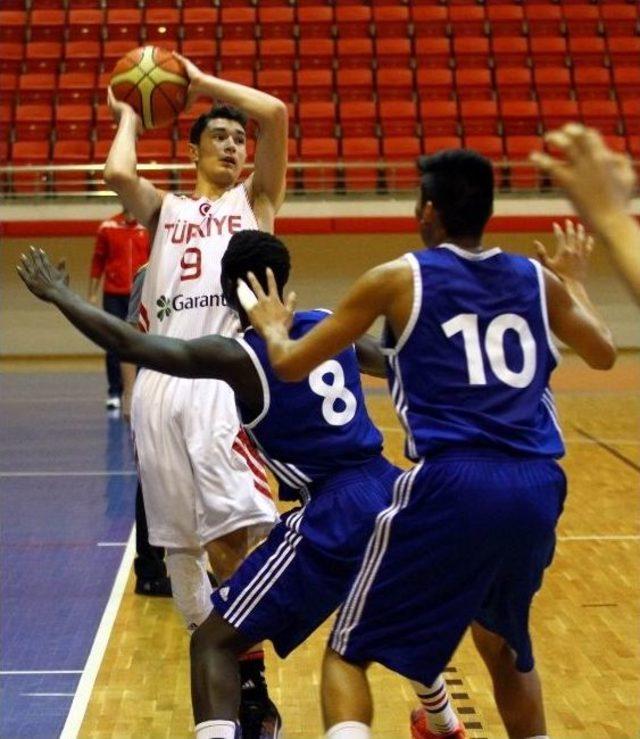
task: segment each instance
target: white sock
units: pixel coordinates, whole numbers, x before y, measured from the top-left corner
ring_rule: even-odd
[[[371,735],[370,727],[362,723],[354,721],[347,721],[336,724],[329,729],[326,734],[326,739],[370,739]]]
[[[446,734],[455,730],[459,724],[457,716],[450,704],[448,690],[441,674],[431,686],[426,686],[415,681],[411,681],[414,690],[425,712],[429,730],[436,734]]]
[[[201,550],[175,549],[168,549],[166,559],[167,572],[171,580],[173,598],[175,605],[185,621],[188,630],[192,631],[205,621],[212,609],[211,598],[212,589],[207,573],[206,565],[207,561],[205,552]]]
[[[234,739],[236,735],[236,723],[232,721],[218,720],[209,720],[197,724],[195,728],[195,733],[196,739]]]

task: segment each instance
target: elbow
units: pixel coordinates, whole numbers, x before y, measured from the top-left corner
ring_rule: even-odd
[[[597,370],[611,370],[615,364],[617,357],[617,349],[614,343],[611,341],[602,347],[596,355],[594,355],[589,363],[590,367]]]
[[[105,182],[110,188],[116,192],[119,192],[136,180],[137,176],[135,172],[127,172],[119,168],[107,164],[104,168],[103,173],[103,178]]]
[[[283,359],[272,362],[273,369],[279,379],[285,382],[297,382],[303,380],[306,376],[305,372],[299,370],[290,362],[286,359]]]

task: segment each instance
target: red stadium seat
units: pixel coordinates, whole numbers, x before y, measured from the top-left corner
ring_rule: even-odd
[[[411,13],[414,29],[414,35],[416,39],[420,38],[431,37],[441,39],[449,34],[449,25],[447,8],[442,6],[412,4]]]
[[[274,96],[286,102],[290,102],[293,100],[294,86],[294,72],[290,69],[265,69],[257,72],[257,88]]]
[[[146,139],[142,138],[138,143],[136,148],[138,161],[143,164],[164,164],[169,163],[174,159],[173,142],[167,139]],[[163,170],[143,170],[141,174],[159,188],[166,189],[170,189],[171,171],[167,169]]]
[[[224,79],[227,81],[233,82],[251,87],[256,87],[256,82],[255,80],[256,76],[253,70],[249,69],[227,69],[224,74]]]
[[[379,105],[379,116],[383,138],[390,136],[413,136],[417,135],[417,112],[415,103],[407,101],[382,101]]]
[[[527,27],[529,34],[533,36],[549,36],[560,35],[563,31],[562,15],[560,7],[547,2],[547,3],[538,2],[534,4],[527,4],[525,7],[525,15]]]
[[[402,38],[410,35],[409,18],[409,9],[405,6],[390,3],[373,7],[374,30],[377,37],[395,37]]]
[[[523,66],[528,63],[529,49],[527,38],[519,37],[500,36],[491,38],[491,56],[496,66]]]
[[[632,136],[636,137],[640,136],[640,100],[636,99],[631,100],[625,100],[621,102],[622,117],[627,136],[628,137]]]
[[[409,38],[390,38],[384,37],[376,39],[376,53],[377,65],[379,68],[392,67],[404,67],[409,68],[412,64],[412,45]]]
[[[451,66],[452,62],[452,54],[451,45],[449,39],[445,38],[420,37],[415,36],[415,62],[418,69],[431,67],[440,68],[445,68]]]
[[[180,26],[180,15],[179,10],[175,8],[159,7],[147,7],[144,17],[145,29],[145,44],[150,45],[157,45],[167,48],[177,48],[177,43],[179,38]]]
[[[601,32],[601,24],[599,8],[595,5],[584,4],[565,4],[562,8],[564,25],[567,33],[573,36],[584,36],[593,38]]]
[[[490,50],[489,39],[485,37],[463,36],[463,37],[453,37],[453,52],[457,68],[488,66],[490,58]]]
[[[256,8],[250,7],[223,6],[220,11],[220,17],[219,28],[224,39],[253,39],[256,37],[257,19]]]
[[[4,138],[9,132],[14,120],[14,107],[13,103],[7,102],[0,102],[0,131],[2,131]]]
[[[297,71],[296,83],[299,101],[332,101],[333,97],[333,72],[329,69],[303,69]]]
[[[26,46],[24,68],[24,72],[57,72],[60,65],[60,60],[62,56],[62,43],[55,41],[38,41],[31,42]]]
[[[101,50],[100,42],[92,40],[76,40],[65,43],[63,60],[64,72],[75,72],[95,73],[100,69]],[[130,50],[129,42],[105,42],[102,58],[105,68],[110,69],[124,52],[116,54],[114,47],[123,44]],[[113,56],[108,55],[113,48]]]
[[[218,9],[214,7],[184,7],[182,20],[184,35],[183,50],[184,44],[187,40],[192,41],[198,39],[202,39],[211,40],[215,39],[218,26]]]
[[[267,38],[293,38],[295,29],[294,10],[292,7],[268,7],[258,5],[258,19],[260,26],[260,37],[264,39]]]
[[[454,37],[467,36],[478,37],[486,35],[487,24],[484,7],[482,6],[456,5],[449,5],[449,14],[450,32]]]
[[[627,147],[630,154],[634,160],[640,160],[640,135],[628,135],[626,141],[627,139]],[[637,165],[636,168],[637,171]]]
[[[501,100],[514,99],[524,99],[531,94],[533,87],[533,80],[530,68],[517,66],[515,67],[500,67],[495,70],[495,84],[498,95]]]
[[[609,99],[611,95],[612,87],[611,77],[608,69],[604,67],[584,67],[576,67],[573,71],[575,89],[579,99],[586,99],[590,98],[601,99]]]
[[[99,139],[94,142],[93,149],[93,153],[92,157],[95,162],[101,163],[105,161],[109,153],[113,139],[111,138],[104,139]]]
[[[559,67],[566,66],[568,59],[568,53],[567,44],[565,38],[560,36],[550,37],[542,37],[537,37],[531,38],[530,42],[532,63],[534,67]]]
[[[552,98],[567,99],[571,96],[571,76],[569,70],[563,67],[540,67],[533,70],[534,86],[539,96],[548,99]]]
[[[371,66],[374,57],[373,42],[370,38],[348,38],[339,38],[337,42],[337,57],[339,68],[360,67]]]
[[[24,104],[42,104],[51,105],[54,101],[56,90],[56,74],[49,72],[45,73],[27,73],[20,76],[18,83],[18,97],[20,102]]]
[[[84,140],[66,140],[56,142],[53,148],[52,163],[61,165],[68,164],[89,164],[91,157],[91,142]],[[58,192],[85,191],[87,187],[87,171],[71,171],[69,172],[55,172],[53,176],[53,189]]]
[[[0,73],[0,89],[8,98],[13,98],[17,89],[19,76],[17,74],[9,72],[4,73]]]
[[[37,10],[48,9],[52,9],[63,10],[66,5],[66,0],[30,0],[29,6],[32,11]]]
[[[500,109],[503,131],[507,136],[522,135],[534,135],[538,134],[540,126],[538,104],[534,101],[527,100],[523,101],[508,100],[500,102]]]
[[[10,10],[4,9],[0,11],[0,42],[16,42],[22,44],[25,39],[25,31],[27,24],[27,14],[23,9],[19,10]]]
[[[307,136],[319,138],[331,138],[335,136],[337,120],[336,107],[334,102],[312,101],[310,102],[301,102],[298,107],[298,116],[300,137],[304,139]]]
[[[370,68],[347,68],[337,70],[336,75],[336,80],[337,92],[339,101],[358,100],[365,100],[369,101],[373,100],[373,92],[374,86],[373,73]]]
[[[342,138],[341,143],[341,157],[347,164],[342,173],[347,191],[361,190],[374,191],[378,188],[380,152],[380,141],[374,137],[361,137],[359,138]],[[351,167],[352,162],[366,163],[365,166]]]
[[[299,34],[301,39],[310,39],[315,38],[324,39],[331,38],[333,31],[334,16],[332,7],[318,5],[302,6],[298,3],[297,12],[297,17]]]
[[[460,100],[489,100],[493,98],[494,92],[494,86],[491,71],[486,68],[469,68],[457,69],[455,73],[455,79],[457,95]]]
[[[375,103],[366,101],[348,101],[340,104],[340,127],[342,138],[376,136],[378,131],[377,123],[376,108]]]
[[[557,128],[567,123],[580,120],[580,113],[577,101],[573,100],[548,99],[550,100],[540,100],[541,117],[544,130],[547,131]]]
[[[445,136],[443,137],[436,136],[432,137],[427,137],[422,139],[422,147],[424,154],[429,155],[445,149],[456,149],[462,147],[462,141],[460,137],[452,136]]]
[[[447,101],[434,101],[423,101],[419,106],[422,125],[422,132],[423,136],[435,136],[458,135],[460,131],[458,111],[458,106],[456,102],[451,100]]]
[[[178,141],[188,140],[190,130],[193,124],[199,116],[209,111],[212,106],[212,101],[209,99],[200,99],[187,111],[180,114],[177,124],[178,130]]]
[[[604,66],[606,59],[606,47],[604,38],[594,36],[571,36],[568,40],[568,44],[569,56],[574,67],[581,65],[594,66],[600,65]]]
[[[638,9],[635,3],[625,4],[621,2],[606,2],[599,6],[604,31],[607,36],[634,36],[640,34],[640,20],[638,16]]]
[[[256,64],[257,52],[257,44],[255,40],[251,39],[222,39],[219,44],[218,65],[218,70],[223,72],[222,76],[224,76],[224,70],[236,68],[249,69],[254,69]],[[183,50],[184,48],[186,42],[183,42]]]
[[[11,161],[14,166],[39,165],[47,164],[49,160],[49,141],[30,141],[17,141],[12,145]],[[47,174],[35,172],[14,172],[11,177],[14,193],[33,193],[44,192],[47,187]]]
[[[212,73],[216,71],[217,49],[217,44],[214,38],[205,38],[197,35],[196,38],[183,40],[182,45],[182,53],[201,69],[208,73]],[[255,51],[255,45],[250,47],[248,65],[252,70]],[[245,44],[245,42],[240,42],[240,44]],[[255,42],[249,42],[250,45]]]
[[[95,76],[93,73],[74,72],[68,72],[60,75],[58,79],[57,98],[57,103],[73,103],[77,104],[88,103],[93,103],[96,91]],[[98,93],[104,97],[104,87],[100,87]]]
[[[14,42],[0,42],[0,72],[17,74],[21,71],[22,63],[24,58],[25,48],[22,43]]]
[[[109,7],[106,12],[106,37],[110,40],[125,40],[130,41],[133,48],[141,42],[142,12],[139,8],[117,8]]]
[[[97,105],[95,112],[95,132],[96,138],[111,141],[115,135],[117,128],[117,124],[114,120],[112,115],[106,104]]]
[[[524,30],[524,13],[521,6],[512,4],[505,4],[503,5],[489,5],[487,8],[487,18],[489,23],[492,37],[501,36],[512,37],[522,35]]]
[[[338,5],[335,9],[336,32],[339,39],[354,38],[362,38],[371,36],[372,13],[370,6],[352,4],[354,5]]]
[[[603,137],[606,145],[614,151],[620,153],[627,153],[627,142],[625,136],[609,135],[604,135]]]
[[[398,137],[392,136],[382,138],[382,151],[386,164],[384,175],[387,187],[391,190],[414,190],[418,180],[415,164],[417,158],[421,153],[421,143],[418,138],[403,136]]]
[[[377,70],[376,77],[376,89],[380,100],[408,100],[412,99],[414,88],[413,70],[406,68],[384,67]]]
[[[65,11],[61,9],[43,9],[32,10],[29,20],[29,34],[30,42],[39,41],[57,41],[63,38],[65,26]]]
[[[301,169],[302,182],[305,190],[324,190],[336,188],[336,163],[338,152],[338,141],[334,138],[315,138],[310,137],[301,139],[300,146],[300,162],[308,161],[315,162],[322,161],[328,164],[318,169]]]
[[[450,100],[453,96],[454,85],[453,84],[453,71],[447,68],[436,68],[427,67],[416,70],[416,87],[418,95],[421,99],[442,100]]]
[[[608,36],[607,42],[610,59],[614,65],[628,66],[637,65],[640,54],[640,37],[622,36]]]
[[[509,181],[512,190],[538,188],[541,184],[541,176],[536,168],[529,161],[529,154],[533,151],[541,151],[544,147],[542,139],[536,136],[506,136],[505,141],[505,147],[507,158],[513,163],[510,167],[509,174]]]
[[[496,101],[484,100],[473,100],[460,102],[460,118],[465,135],[495,135],[499,133],[499,119],[498,105]]]
[[[71,104],[56,105],[56,136],[58,140],[63,139],[76,139],[89,138],[93,127],[93,109],[91,105]]]
[[[584,124],[598,129],[601,133],[608,134],[622,134],[622,129],[620,118],[620,113],[617,102],[613,100],[581,100],[579,105],[582,121]]]
[[[294,67],[296,56],[296,45],[293,39],[272,38],[259,42],[259,53],[260,65],[262,69],[284,68],[291,69]]]
[[[333,39],[325,38],[317,38],[304,38],[299,41],[298,48],[298,62],[299,68],[331,68],[332,66],[335,54],[335,44]]]
[[[66,28],[68,41],[79,40],[83,40],[100,41],[102,37],[102,28],[104,20],[104,10],[95,8],[74,8],[69,10]]]
[[[25,141],[48,141],[51,133],[52,125],[52,109],[50,105],[37,105],[21,104],[16,106],[14,120],[14,135],[16,140]]]
[[[621,99],[627,99],[635,97],[640,97],[640,67],[636,66],[629,66],[627,67],[620,66],[612,68],[614,83],[617,96]]]
[[[503,140],[500,136],[479,136],[465,136],[464,140],[465,148],[474,150],[489,159],[495,161],[502,160],[504,155]]]

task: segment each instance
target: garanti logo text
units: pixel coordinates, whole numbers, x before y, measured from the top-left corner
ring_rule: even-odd
[[[157,314],[157,318],[162,321],[173,313],[198,308],[222,307],[227,306],[227,302],[222,294],[207,294],[185,297],[182,293],[175,296],[168,298],[163,294],[155,301],[158,308]]]

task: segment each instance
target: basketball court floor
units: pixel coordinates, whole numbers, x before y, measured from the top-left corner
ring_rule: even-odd
[[[188,638],[169,600],[134,596],[131,570],[135,474],[126,424],[106,416],[103,407],[103,373],[97,362],[39,364],[28,362],[4,362],[0,390],[1,641],[0,674],[2,689],[0,736],[6,739],[22,737],[188,737],[193,734],[189,702]],[[556,376],[555,389],[568,450],[564,463],[571,489],[560,526],[556,558],[533,610],[532,625],[538,662],[544,682],[550,736],[560,739],[637,738],[640,727],[640,643],[638,638],[640,563],[640,403],[639,396],[640,356],[626,352],[610,374],[586,371],[574,357],[567,357]],[[268,652],[268,675],[271,692],[281,709],[288,739],[317,739],[322,736],[318,696],[320,658],[330,625],[326,624],[284,663]],[[465,640],[445,674],[455,704],[471,739],[505,736],[492,703],[489,681],[469,641]],[[372,669],[376,711],[373,735],[382,739],[408,738],[408,714],[413,702],[409,685],[381,668]],[[382,382],[368,383],[367,401],[374,419],[384,430],[387,454],[403,465],[402,436]]]

